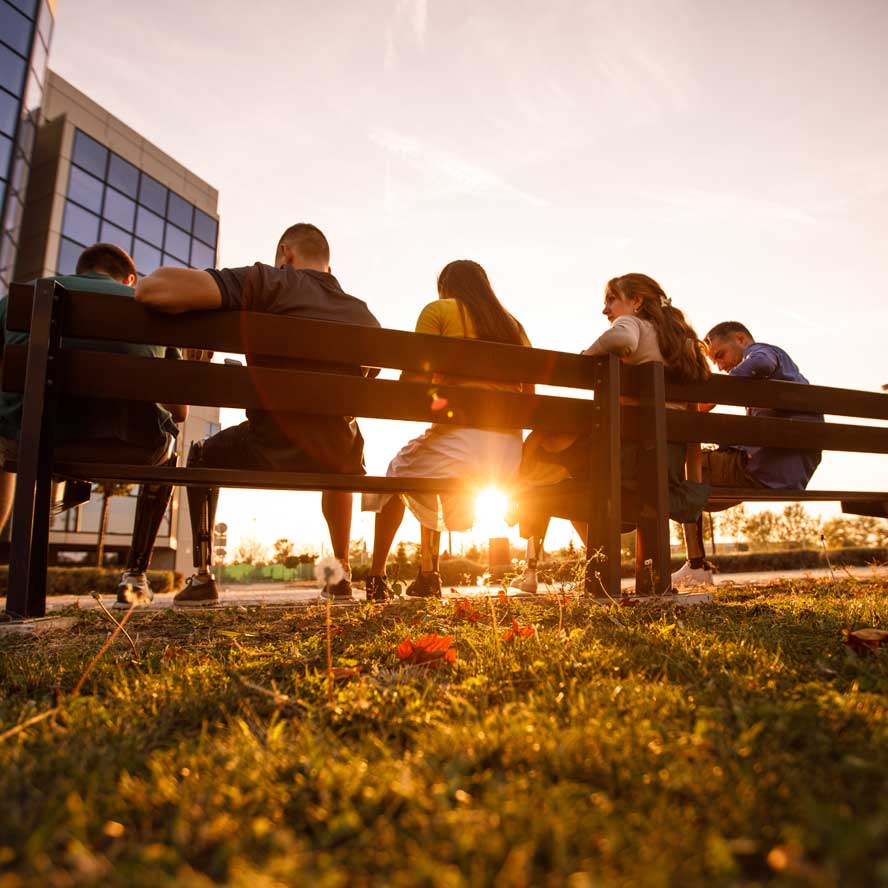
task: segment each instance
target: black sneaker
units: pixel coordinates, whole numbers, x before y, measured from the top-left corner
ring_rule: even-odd
[[[368,601],[385,601],[392,598],[394,594],[392,589],[389,585],[385,576],[371,576],[367,577],[365,585],[366,591],[366,597]]]
[[[320,596],[322,600],[330,600],[335,602],[346,601],[354,601],[350,578],[346,578],[335,584],[326,585],[321,589]]]
[[[406,591],[406,595],[410,597],[433,597],[442,598],[441,578],[439,573],[434,571],[426,573],[421,571],[415,580],[409,584]]]
[[[189,607],[210,606],[217,604],[220,600],[213,575],[207,576],[194,575],[189,577],[181,591],[174,596],[173,602],[175,606],[185,606]]]

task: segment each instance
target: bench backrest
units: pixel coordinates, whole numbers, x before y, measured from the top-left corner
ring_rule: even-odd
[[[668,440],[682,442],[703,442],[728,445],[733,444],[801,449],[816,449],[855,452],[888,453],[888,428],[883,425],[865,425],[828,421],[822,423],[802,422],[776,417],[756,417],[668,410],[666,420],[666,432]],[[704,383],[680,383],[665,379],[664,397],[671,402],[695,402],[787,410],[888,422],[888,394],[776,381],[733,378],[725,375],[714,375]],[[621,393],[632,396],[639,391],[638,369],[624,366],[621,370]],[[623,411],[623,434],[633,434],[636,419],[631,408]]]
[[[212,311],[170,316],[155,312],[132,300],[104,294],[70,293],[55,285],[64,300],[60,336],[266,355],[278,358],[312,361],[348,360],[349,364],[470,377],[505,384],[521,382],[589,390],[593,399],[536,395],[461,386],[444,386],[267,367],[241,367],[206,363],[161,361],[118,354],[63,349],[58,380],[67,395],[167,402],[471,425],[484,428],[536,428],[554,430],[584,430],[593,427],[613,361],[518,346],[354,326],[257,313]],[[30,331],[34,299],[33,285],[12,285],[7,320],[9,330]],[[10,346],[5,353],[3,384],[8,391],[23,391],[27,347]]]

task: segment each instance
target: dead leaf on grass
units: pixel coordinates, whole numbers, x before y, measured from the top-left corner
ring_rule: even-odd
[[[522,638],[531,637],[536,634],[536,628],[532,625],[522,627],[513,617],[511,628],[504,633],[502,640],[506,642]]]
[[[360,675],[366,668],[362,665],[358,665],[353,667],[339,666],[331,668],[331,676],[334,682],[346,682]]]
[[[397,646],[397,653],[400,661],[405,664],[424,665],[429,664],[440,665],[444,663],[455,664],[457,655],[456,649],[452,647],[453,636],[442,636],[432,633],[418,638],[415,642],[408,637]]]
[[[472,623],[477,623],[480,617],[479,613],[475,608],[473,603],[467,599],[460,598],[455,601],[454,606],[454,616],[458,618],[462,618]]]
[[[888,631],[871,628],[864,628],[856,630],[843,630],[845,636],[844,643],[859,653],[863,653],[878,649],[883,646],[888,646]]]

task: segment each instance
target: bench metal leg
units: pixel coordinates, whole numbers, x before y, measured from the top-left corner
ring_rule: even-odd
[[[652,363],[639,366],[638,451],[638,518],[636,536],[636,594],[663,594],[671,589],[668,482],[667,477],[668,454],[667,449],[664,376],[662,363]]]
[[[48,535],[50,523],[51,474],[56,399],[53,387],[53,377],[57,360],[63,288],[51,279],[36,282],[26,369],[23,416],[19,444],[16,487],[13,509],[8,592],[6,610],[11,615],[22,617],[44,616],[46,603],[46,571],[48,556]]]
[[[621,472],[620,465],[620,393],[619,362],[615,356],[608,355],[597,359],[594,393],[595,397],[593,408],[595,417],[593,441],[590,451],[589,523],[586,542],[587,560],[585,590],[586,595],[606,594],[618,598],[620,593]]]

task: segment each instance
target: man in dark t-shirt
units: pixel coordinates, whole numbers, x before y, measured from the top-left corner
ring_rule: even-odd
[[[274,267],[261,263],[239,268],[198,270],[162,267],[138,283],[135,299],[153,308],[170,313],[210,309],[260,312],[375,327],[380,325],[364,302],[345,293],[330,271],[328,242],[322,232],[312,224],[300,223],[287,229],[278,242]],[[364,473],[363,440],[354,418],[247,410],[247,420],[192,445],[188,466],[286,471]],[[192,606],[214,604],[219,598],[212,572],[213,530],[218,489],[188,488],[188,497],[194,544],[194,565],[197,571],[175,599],[176,604]],[[349,492],[325,491],[321,504],[330,532],[334,555],[341,561],[346,577],[331,590],[336,598],[352,598],[348,554],[353,494]],[[247,365],[294,368],[361,375],[361,368],[340,361],[312,362],[253,354],[247,351]]]

